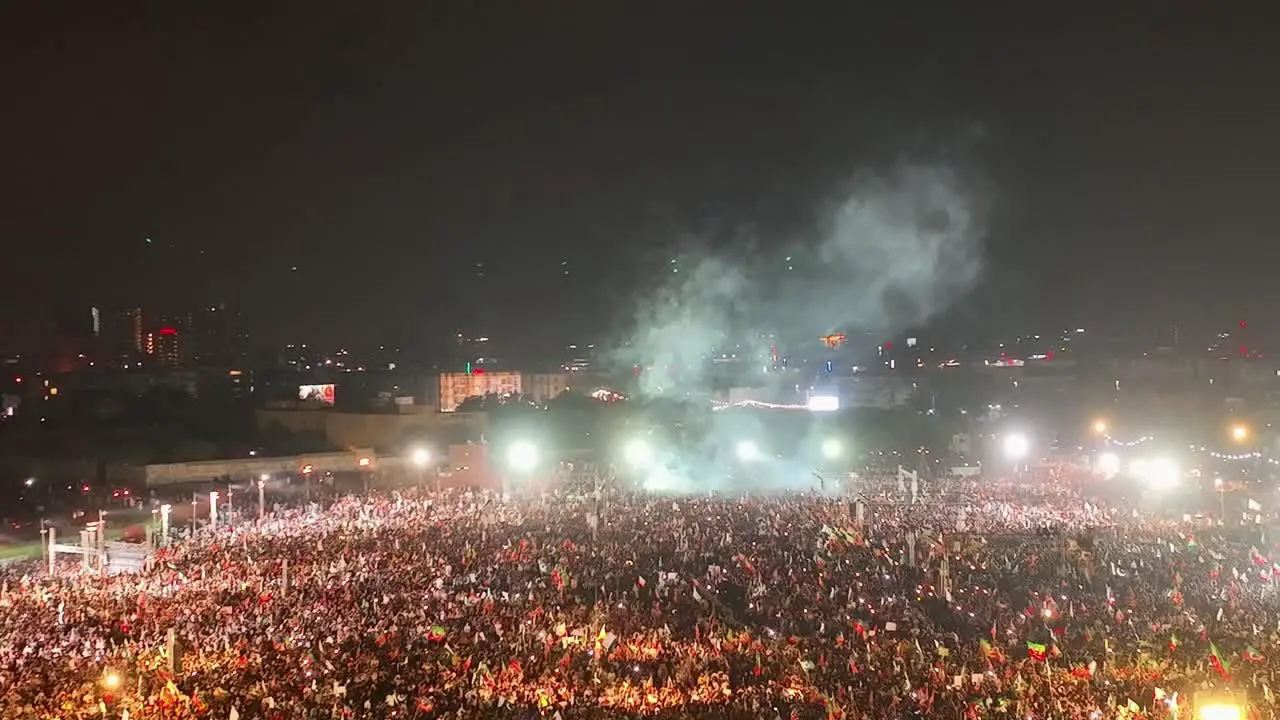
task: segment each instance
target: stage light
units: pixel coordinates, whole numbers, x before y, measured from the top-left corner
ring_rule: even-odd
[[[828,460],[833,460],[839,458],[843,453],[843,445],[838,439],[832,438],[828,438],[823,441],[821,447],[821,451],[824,458]]]
[[[760,450],[758,446],[754,441],[748,440],[743,440],[738,443],[736,447],[736,453],[739,460],[746,462],[754,461],[760,459]]]

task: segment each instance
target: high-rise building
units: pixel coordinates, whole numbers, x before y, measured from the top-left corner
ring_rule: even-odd
[[[105,345],[111,354],[118,357],[138,357],[145,354],[145,345],[148,328],[143,307],[127,307],[107,314],[102,324],[101,335]]]
[[[168,326],[163,326],[152,332],[147,333],[145,343],[145,354],[161,367],[170,368],[176,368],[184,364],[183,345],[181,335],[176,327]]]
[[[193,363],[209,366],[234,366],[239,364],[246,351],[247,336],[241,314],[224,303],[216,303],[186,314],[183,319],[182,327],[190,344],[190,357]]]

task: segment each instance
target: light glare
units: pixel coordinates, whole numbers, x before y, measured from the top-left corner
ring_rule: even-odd
[[[1005,436],[1003,442],[1003,450],[1006,458],[1015,461],[1019,461],[1025,458],[1030,452],[1030,441],[1026,435],[1021,433],[1013,433]]]
[[[539,458],[538,448],[531,442],[525,441],[520,441],[511,445],[508,451],[508,462],[513,469],[524,472],[531,470],[537,465]]]
[[[627,463],[635,467],[647,467],[652,463],[653,457],[653,453],[649,443],[639,437],[630,441],[624,449],[624,457]]]

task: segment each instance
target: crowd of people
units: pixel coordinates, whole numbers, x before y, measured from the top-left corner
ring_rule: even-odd
[[[351,497],[204,530],[157,552],[141,573],[108,575],[69,564],[52,575],[35,567],[9,566],[0,598],[0,714],[21,720],[90,718],[486,718],[490,717],[843,718],[1161,718],[1189,713],[1197,692],[1245,692],[1257,717],[1274,718],[1280,638],[1280,570],[1258,528],[1200,528],[1125,508],[1108,508],[1061,486],[971,481],[933,484],[916,496],[887,480],[844,495],[544,497],[518,502],[485,495]]]

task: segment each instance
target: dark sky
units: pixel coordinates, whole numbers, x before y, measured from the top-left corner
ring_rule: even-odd
[[[975,154],[1000,191],[984,282],[955,314],[963,323],[1153,321],[1194,315],[1254,318],[1264,324],[1280,304],[1273,268],[1280,256],[1275,195],[1280,183],[1280,31],[1263,15],[1177,11],[1192,3],[1008,3],[1024,13],[974,15],[971,3],[805,3],[425,2],[187,3],[50,2],[6,3],[0,13],[3,168],[0,233],[5,248],[4,327],[31,327],[42,308],[93,303],[169,304],[220,300],[244,307],[264,341],[423,342],[460,325],[502,334],[530,328],[586,337],[630,313],[632,285],[677,233],[720,221],[782,234],[810,213],[818,197],[860,164],[939,150],[980,126],[984,140]]]

